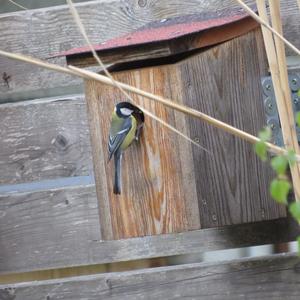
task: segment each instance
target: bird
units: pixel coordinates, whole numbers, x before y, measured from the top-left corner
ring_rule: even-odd
[[[120,102],[116,104],[112,113],[109,135],[108,148],[109,162],[114,155],[114,181],[113,190],[114,194],[121,195],[121,162],[124,149],[125,150],[136,140],[138,141],[140,136],[144,121],[144,116],[142,111],[136,106],[128,102]]]

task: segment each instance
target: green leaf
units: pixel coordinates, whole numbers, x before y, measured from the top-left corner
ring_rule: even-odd
[[[298,202],[294,202],[289,205],[289,210],[293,217],[298,221],[300,221],[300,203]]]
[[[287,169],[288,163],[288,161],[286,157],[282,155],[274,157],[271,161],[271,165],[274,170],[275,172],[276,170],[277,175],[281,175],[285,174]]]
[[[282,204],[287,204],[287,197],[289,192],[291,188],[291,184],[286,180],[278,179],[274,179],[271,183],[270,188],[270,192],[275,201]]]
[[[287,158],[291,166],[293,166],[296,162],[296,154],[294,150],[288,150]]]
[[[297,96],[300,97],[300,88],[297,92]]]
[[[255,144],[255,151],[256,153],[262,161],[266,161],[267,159],[267,147],[265,143],[266,142],[260,141]]]
[[[298,236],[297,239],[298,251],[298,255],[300,255],[300,236]]]
[[[300,112],[297,112],[296,117],[296,121],[299,128],[300,126]],[[299,94],[300,89],[298,92]],[[300,98],[300,95],[299,96]]]
[[[272,132],[270,128],[269,127],[265,127],[264,129],[260,131],[258,137],[259,137],[261,141],[266,142],[270,140],[272,135]]]

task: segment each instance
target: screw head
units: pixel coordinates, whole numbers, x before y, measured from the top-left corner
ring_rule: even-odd
[[[264,100],[265,112],[266,114],[270,116],[273,116],[277,114],[277,107],[274,99],[270,97],[268,97]]]
[[[271,96],[273,93],[273,88],[272,81],[270,77],[266,77],[262,79],[262,83],[263,91],[266,96]]]
[[[293,74],[295,75],[290,75],[289,78],[289,83],[290,87],[293,92],[297,92],[300,88],[300,79],[297,74]]]
[[[272,118],[267,120],[267,125],[272,131],[272,135],[275,136],[278,134],[279,130],[279,123],[276,119]]]

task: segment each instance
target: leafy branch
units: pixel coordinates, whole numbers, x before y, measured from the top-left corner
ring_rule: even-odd
[[[296,154],[293,150],[289,150],[286,154],[277,155],[271,158],[268,157],[267,148],[267,144],[271,139],[272,133],[270,128],[266,127],[259,134],[259,141],[255,144],[254,148],[256,153],[263,162],[269,161],[273,170],[275,171],[276,177],[271,181],[270,188],[270,193],[273,199],[278,203],[286,206],[293,217],[300,224],[300,201],[288,201],[288,196],[292,189],[292,184],[288,175],[287,176],[288,166],[292,166],[297,162]],[[300,127],[300,112],[297,112],[296,118],[297,126]],[[298,236],[297,240],[299,255],[300,253],[300,236]],[[298,93],[300,96],[300,89]]]

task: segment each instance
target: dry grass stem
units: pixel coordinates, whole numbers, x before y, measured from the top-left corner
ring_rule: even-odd
[[[203,113],[185,106],[175,103],[175,102],[139,89],[135,87],[118,82],[122,87],[124,89],[131,92],[156,101],[163,102],[168,106],[184,113],[202,120],[210,124],[215,127],[219,128],[229,133],[245,140],[253,144],[260,140],[258,138],[252,135],[236,128],[228,124],[213,118]],[[53,64],[21,54],[16,54],[1,50],[0,51],[0,55],[9,58],[21,61],[35,65],[41,67],[55,71],[83,78],[84,79],[93,79],[109,85],[114,86],[113,82],[108,77],[89,71],[70,66],[68,68]],[[287,154],[287,150],[283,148],[277,146],[271,143],[267,143],[268,150],[274,153],[279,154]],[[296,157],[298,161],[300,161],[300,157],[298,154]]]
[[[27,10],[27,8],[23,6],[12,0],[8,0],[9,2],[18,7],[24,10]]]
[[[121,87],[117,81],[115,81],[113,77],[107,69],[98,55],[93,46],[86,32],[85,28],[75,7],[72,1],[73,0],[67,0],[70,10],[75,22],[78,27],[80,32],[83,36],[91,51],[94,57],[103,70],[107,77],[109,77],[113,83],[115,87],[117,87],[125,96],[128,100],[136,105],[135,102],[131,96]],[[143,112],[146,115],[155,120],[170,130],[174,132],[185,139],[203,150],[208,153],[210,154],[212,153],[205,148],[194,141],[186,135],[181,132],[169,124],[153,114],[142,107],[138,106]]]
[[[210,155],[212,155],[212,153],[208,150],[202,146],[198,143],[193,140],[180,131],[175,128],[152,113],[137,105],[137,107],[141,109],[144,113],[153,119],[160,123],[164,126],[190,142],[204,151]]]
[[[6,51],[0,50],[0,56],[3,56],[12,59],[28,63],[41,67],[55,71],[68,74],[71,75],[78,76],[68,68],[64,67],[41,60],[37,58],[33,58],[29,56],[21,54],[15,53],[11,53]]]
[[[163,104],[171,108],[191,116],[201,119],[206,122],[214,126],[243,139],[253,144],[259,141],[259,138],[252,135],[234,127],[224,122],[220,121],[201,112],[188,107],[177,103],[169,99],[164,98],[142,90],[124,83],[118,82],[121,87],[128,92],[131,92]],[[72,66],[67,67],[73,71],[77,72],[78,75],[83,77],[87,79],[93,79],[109,85],[114,86],[114,84],[111,79],[103,75],[97,73],[82,69]],[[286,154],[287,150],[269,143],[267,143],[268,148],[273,152],[279,154]],[[300,162],[300,155],[296,157]]]
[[[280,39],[291,49],[297,54],[300,55],[300,50],[282,36],[282,34],[281,34],[275,30],[268,24],[267,20],[265,20],[259,16],[248,6],[241,0],[236,0],[249,14],[250,15],[259,23],[263,26],[269,30]],[[275,2],[280,0],[270,0]]]
[[[271,32],[262,26],[262,30],[269,64],[275,93],[276,99],[283,135],[284,142],[287,149],[293,149],[298,154],[300,154],[295,126],[294,114],[291,102],[291,97],[288,79],[287,68],[285,54],[284,44],[281,39],[274,35],[274,40]],[[282,27],[280,13],[280,3],[277,1],[270,1],[270,7],[272,23],[277,32],[282,33]],[[299,165],[295,164],[294,166],[291,166],[291,171],[294,189],[296,195],[296,199],[300,199],[300,178]],[[261,17],[267,24],[268,20],[268,17],[265,4],[265,0],[257,0],[257,6]]]

